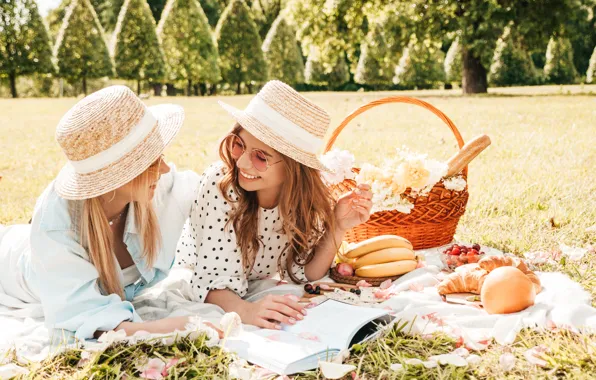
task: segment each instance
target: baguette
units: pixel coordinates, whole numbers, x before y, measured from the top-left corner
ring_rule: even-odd
[[[413,271],[417,265],[417,261],[413,260],[400,260],[402,261],[397,261],[379,264],[369,265],[356,269],[355,274],[361,277],[387,277],[401,275]]]
[[[355,245],[344,254],[348,258],[358,258],[372,252],[388,248],[407,248],[413,251],[413,246],[407,239],[394,235],[383,235],[370,238]]]
[[[386,248],[373,252],[369,253],[356,259],[351,265],[356,269],[370,265],[379,264],[396,261],[407,260],[415,260],[415,255],[413,251],[409,249],[405,248]]]
[[[457,174],[463,170],[473,159],[492,143],[488,135],[481,135],[465,144],[460,151],[453,156],[447,161],[448,169],[446,177],[449,177]]]

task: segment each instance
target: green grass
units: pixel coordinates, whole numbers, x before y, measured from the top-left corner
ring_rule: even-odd
[[[561,243],[584,247],[596,243],[596,233],[587,229],[596,224],[596,96],[596,86],[546,86],[527,88],[492,89],[489,95],[462,98],[457,91],[429,91],[398,93],[312,93],[307,96],[329,111],[332,117],[332,126],[337,126],[347,114],[363,103],[389,95],[419,96],[444,112],[452,119],[466,140],[486,132],[492,139],[492,146],[469,166],[470,200],[457,232],[457,239],[490,245],[502,250],[519,254],[532,250],[553,250]],[[388,365],[415,357],[425,360],[429,356],[452,351],[457,343],[443,335],[431,341],[405,334],[406,328],[395,328],[384,339],[359,347],[349,361],[357,366],[360,378],[549,378],[553,377],[586,378],[596,371],[594,338],[566,332],[522,332],[511,347],[502,347],[495,344],[481,353],[482,361],[477,367],[457,368],[451,366],[431,369],[407,366],[405,372],[391,372]],[[23,99],[19,100],[0,100],[0,177],[0,224],[22,223],[29,220],[37,197],[66,161],[53,138],[55,128],[61,116],[75,103],[76,99]],[[383,106],[365,113],[352,122],[341,135],[336,145],[354,152],[359,162],[379,162],[395,148],[404,145],[438,159],[446,159],[457,150],[453,136],[441,121],[426,110],[410,105],[394,104]],[[189,342],[173,351],[169,348],[150,348],[142,346],[110,351],[110,363],[100,358],[84,367],[76,367],[78,353],[73,352],[40,364],[32,364],[33,377],[118,378],[118,371],[134,376],[134,360],[152,350],[166,357],[183,356],[187,359],[181,366],[180,378],[196,376],[227,378],[227,358],[219,354],[209,357],[191,352],[205,348],[198,342]],[[217,140],[231,127],[232,121],[217,104],[217,98],[152,98],[148,103],[174,102],[184,106],[187,116],[183,130],[165,154],[180,167],[200,171],[216,158]],[[596,259],[593,251],[578,263],[567,262],[543,266],[545,270],[562,271],[583,285],[596,299]],[[546,357],[548,365],[543,368],[529,364],[523,357],[524,350],[543,343],[550,349]],[[498,364],[500,355],[507,351],[519,358],[513,371],[504,374]],[[245,107],[250,96],[219,98],[237,107]],[[298,377],[313,380],[320,376],[316,371]]]

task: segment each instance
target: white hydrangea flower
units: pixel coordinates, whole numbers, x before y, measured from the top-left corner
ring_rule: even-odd
[[[443,182],[446,189],[456,191],[463,191],[465,188],[467,183],[465,179],[461,176],[455,176],[457,177],[452,177],[444,180]]]
[[[333,172],[321,172],[322,177],[328,184],[333,185],[340,183],[346,179],[354,179],[355,175],[352,171],[355,161],[355,156],[346,150],[334,149],[321,157],[321,162]]]

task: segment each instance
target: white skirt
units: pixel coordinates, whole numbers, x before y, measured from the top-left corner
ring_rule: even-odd
[[[0,310],[0,315],[9,315],[25,317],[34,317],[39,315],[40,305],[38,298],[32,293],[27,285],[24,275],[22,261],[30,252],[30,225],[15,225],[11,226],[0,226],[0,305],[5,307]]]

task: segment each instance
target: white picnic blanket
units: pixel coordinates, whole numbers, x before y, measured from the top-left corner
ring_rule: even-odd
[[[541,329],[568,328],[582,332],[589,330],[596,331],[596,309],[590,306],[590,295],[580,285],[561,273],[537,273],[545,289],[537,296],[535,305],[519,313],[507,315],[488,315],[484,310],[470,306],[447,304],[437,294],[435,286],[439,281],[441,264],[440,257],[441,248],[420,251],[426,258],[428,266],[411,272],[395,281],[390,289],[394,294],[386,301],[374,306],[389,309],[399,320],[412,322],[411,332],[428,336],[438,330],[454,336],[473,349],[482,349],[492,337],[500,344],[510,344],[523,327]],[[166,279],[155,287],[146,290],[133,301],[139,315],[145,320],[152,320],[170,316],[201,315],[206,321],[219,322],[224,313],[222,309],[213,305],[201,304],[189,301],[190,287],[188,281],[191,274],[190,270],[179,268],[172,271]],[[11,309],[0,305],[0,369],[2,369],[3,352],[15,348],[21,361],[41,360],[50,353],[50,339],[41,319],[10,315]],[[249,300],[255,300],[268,293],[301,295],[303,291],[301,286],[285,284],[280,286],[275,280],[265,280],[252,285]],[[489,254],[501,254],[494,250]]]

